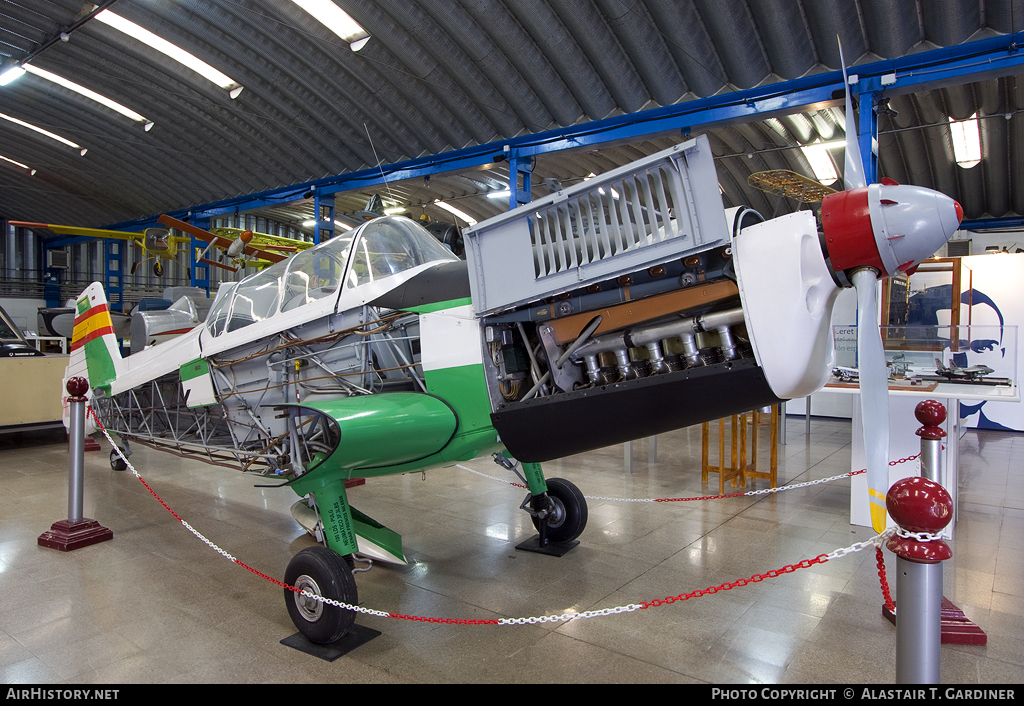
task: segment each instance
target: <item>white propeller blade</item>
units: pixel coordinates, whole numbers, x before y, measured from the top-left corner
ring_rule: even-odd
[[[843,72],[845,90],[846,134],[846,148],[844,172],[844,186],[847,190],[866,186],[866,179],[857,136],[856,121],[854,115],[846,67],[840,42],[839,49]]]
[[[886,528],[886,507],[885,503],[888,485],[889,418],[887,370],[884,349],[876,316],[876,291],[877,273],[872,269],[864,268],[853,272],[852,281],[858,293],[858,351],[860,388],[870,511],[873,529],[880,534]]]

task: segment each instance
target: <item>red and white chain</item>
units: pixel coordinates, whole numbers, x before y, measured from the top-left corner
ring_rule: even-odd
[[[897,530],[893,527],[880,535],[842,549],[775,570],[692,592],[655,600],[581,612],[571,611],[553,615],[515,618],[471,619],[439,618],[405,615],[348,604],[296,588],[256,570],[236,558],[200,533],[172,510],[146,482],[124,455],[90,407],[89,412],[96,422],[98,427],[128,468],[158,502],[195,536],[212,549],[237,565],[270,582],[314,600],[342,609],[373,616],[431,623],[468,625],[515,625],[564,622],[634,612],[712,594],[775,577],[860,551],[870,546],[878,547]],[[810,482],[800,485],[811,485],[864,472],[858,471],[833,478]],[[460,466],[466,470],[487,477],[494,477]],[[633,500],[633,502],[656,502],[656,500]],[[788,486],[777,490],[789,489],[800,486]],[[919,537],[922,533],[917,533],[912,536]]]

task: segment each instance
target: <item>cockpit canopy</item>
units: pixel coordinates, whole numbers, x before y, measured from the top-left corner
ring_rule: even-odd
[[[219,292],[207,318],[207,328],[213,336],[232,331],[329,296],[337,297],[341,284],[351,288],[378,281],[424,264],[458,259],[421,226],[408,218],[393,216],[374,219],[354,231],[354,236],[338,236],[241,280],[232,290]]]

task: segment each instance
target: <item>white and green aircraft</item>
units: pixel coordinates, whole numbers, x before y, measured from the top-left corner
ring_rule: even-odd
[[[384,216],[236,282],[222,286],[205,322],[189,333],[122,359],[116,346],[102,286],[95,282],[79,296],[71,368],[87,369],[95,409],[106,428],[129,440],[270,476],[299,496],[292,514],[322,542],[294,556],[284,580],[296,589],[352,605],[358,601],[349,556],[405,561],[399,536],[348,505],[345,481],[448,466],[490,454],[509,469],[521,467],[530,493],[523,505],[538,530],[537,548],[574,542],[587,525],[587,503],[572,482],[543,476],[542,462],[811,394],[826,382],[832,369],[830,317],[839,289],[861,279],[872,298],[876,278],[912,268],[951,237],[961,218],[959,205],[942,194],[912,186],[874,183],[827,196],[823,204],[823,235],[809,210],[766,221],[753,212],[723,209],[709,143],[701,137],[546,197],[464,231],[467,261],[457,259],[414,220]],[[350,630],[355,614],[286,588],[286,605],[299,631],[316,644],[336,642]],[[884,482],[869,467],[871,492],[881,494],[884,528]],[[879,334],[869,324],[865,341]]]

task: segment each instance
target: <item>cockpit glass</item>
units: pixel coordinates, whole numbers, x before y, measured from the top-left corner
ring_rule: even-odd
[[[233,297],[230,314],[225,328],[226,332],[236,330],[260,321],[276,313],[280,297],[281,276],[286,268],[287,261],[282,261],[253,276],[247,278],[240,282]]]
[[[337,236],[321,246],[294,255],[290,260],[283,287],[281,311],[288,311],[322,298],[337,294],[343,276],[351,237]]]
[[[427,231],[410,219],[402,217],[382,217],[373,220],[362,228],[356,244],[347,285],[351,287],[379,280],[426,263],[439,261],[458,260],[458,258]]]
[[[262,271],[245,278],[230,288],[220,290],[207,318],[207,328],[213,336],[239,329],[267,318],[281,311],[289,311],[300,306],[337,293],[344,274],[352,238],[340,236],[297,254]]]

